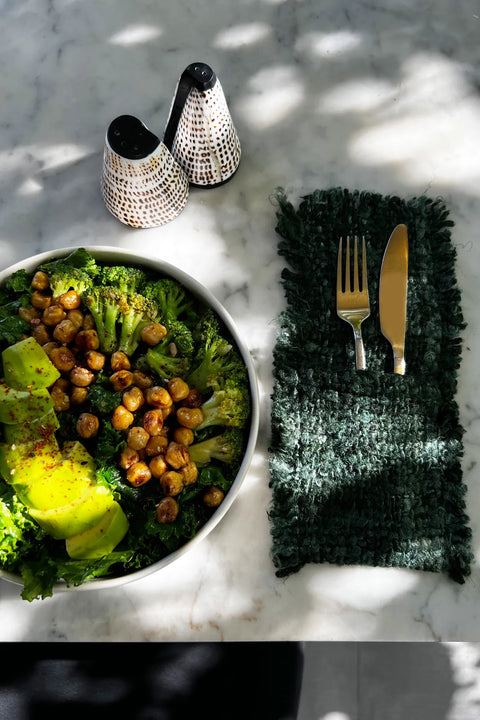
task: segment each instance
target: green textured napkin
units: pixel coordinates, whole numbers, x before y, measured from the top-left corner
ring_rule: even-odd
[[[275,349],[270,468],[272,557],[278,576],[286,576],[310,562],[354,565],[393,566],[448,573],[453,580],[463,583],[471,568],[471,533],[465,511],[465,490],[461,468],[463,430],[459,423],[455,392],[461,353],[461,332],[464,327],[454,266],[455,254],[449,231],[453,224],[443,201],[420,197],[409,200],[336,188],[312,193],[295,209],[282,191],[278,191],[277,232],[280,236],[279,253],[289,264],[281,274],[287,305],[280,317]],[[378,290],[381,261],[391,232],[398,223],[406,223],[409,234],[409,266],[405,376],[394,375],[391,346],[381,334],[378,316]],[[366,371],[356,371],[352,328],[337,317],[335,303],[336,269],[338,237],[355,233],[366,236],[371,317],[362,324],[367,366]]]

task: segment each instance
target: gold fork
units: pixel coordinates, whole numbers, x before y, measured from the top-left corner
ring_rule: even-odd
[[[350,236],[346,236],[345,271],[343,274],[343,241],[341,237],[339,243],[337,265],[337,313],[339,317],[349,323],[353,328],[355,343],[356,368],[361,371],[366,369],[365,355],[361,330],[361,324],[370,314],[370,308],[367,281],[367,272],[365,238],[362,236],[362,256],[361,287],[360,291],[358,256],[358,237],[354,236],[353,279],[353,289],[351,283],[350,258]],[[342,282],[345,274],[345,283]]]

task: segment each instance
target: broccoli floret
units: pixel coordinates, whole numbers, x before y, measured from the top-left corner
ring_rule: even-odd
[[[100,279],[101,285],[113,286],[123,293],[129,294],[132,293],[141,293],[147,280],[147,276],[145,272],[139,268],[118,265],[116,266],[107,266],[102,268]]]
[[[120,349],[129,356],[133,354],[139,345],[142,329],[148,324],[155,321],[157,314],[156,306],[141,295],[133,293],[128,295],[120,292],[117,288],[107,285],[91,287],[86,293],[84,299],[85,303],[93,315],[100,344],[100,348],[103,352],[110,353]]]
[[[201,467],[209,464],[213,459],[230,465],[239,463],[242,457],[244,446],[244,440],[242,431],[237,428],[227,428],[223,433],[193,444],[188,448],[191,461]]]
[[[212,311],[208,311],[203,317],[194,334],[199,349],[196,356],[192,362],[192,370],[187,379],[188,384],[197,389],[203,394],[207,393],[216,383],[222,384],[227,376],[238,377],[238,381],[246,379],[246,368],[239,354],[226,339],[219,334],[219,323]]]
[[[61,258],[47,262],[40,266],[41,270],[47,273],[51,289],[54,297],[57,297],[73,288],[81,297],[92,284],[92,280],[98,275],[100,269],[92,255],[83,248],[78,248],[65,258]]]
[[[203,415],[203,422],[195,429],[202,430],[210,426],[244,427],[249,415],[250,409],[250,399],[247,385],[242,380],[235,377],[229,377],[220,385],[216,385],[211,396],[202,404],[201,408]]]
[[[179,355],[190,358],[192,357],[195,349],[195,345],[192,334],[188,327],[182,322],[177,320],[170,323],[168,327],[167,336],[167,343],[173,343]]]
[[[157,304],[159,311],[159,315],[163,323],[167,325],[191,310],[193,302],[182,285],[172,278],[163,278],[159,280],[149,282],[145,285],[144,292],[145,296],[153,301]]]
[[[217,316],[212,309],[208,308],[200,317],[196,326],[193,331],[193,335],[196,342],[201,346],[209,345],[212,341],[217,339],[220,335],[220,324]]]
[[[100,348],[103,352],[112,353],[118,349],[117,330],[117,323],[121,314],[120,302],[121,298],[121,293],[114,288],[103,286],[98,287],[91,287],[85,292],[84,301],[94,319],[99,340]]]
[[[145,358],[149,368],[155,372],[162,382],[166,383],[173,377],[179,377],[184,378],[188,373],[190,366],[190,362],[188,358],[182,355],[176,354],[172,354],[172,345],[168,334],[161,342],[147,351]]]
[[[54,298],[58,297],[72,289],[76,291],[78,295],[83,296],[86,290],[91,284],[91,278],[86,272],[80,269],[67,267],[64,271],[58,270],[49,275],[49,281],[52,294]]]
[[[135,293],[120,295],[120,311],[119,320],[121,325],[118,349],[124,352],[130,357],[138,347],[141,339],[141,331],[147,325],[155,321],[158,316],[158,312],[156,304],[142,295]]]
[[[194,342],[191,332],[185,324],[180,321],[175,321],[170,324],[166,335],[161,342],[147,351],[145,359],[150,369],[154,370],[161,380],[166,383],[173,377],[180,377],[184,378],[190,369],[190,359],[194,351]]]

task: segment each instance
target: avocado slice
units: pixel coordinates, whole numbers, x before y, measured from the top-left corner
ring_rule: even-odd
[[[114,502],[113,496],[107,488],[102,486],[91,486],[80,498],[67,505],[46,510],[29,509],[29,514],[44,530],[56,539],[63,539],[82,533],[97,524]]]
[[[115,500],[96,525],[81,533],[70,537],[66,539],[66,549],[69,556],[73,559],[93,559],[102,557],[112,552],[125,536],[129,527],[128,519],[120,506]]]
[[[59,428],[59,422],[57,416],[54,410],[50,410],[42,416],[33,420],[29,423],[3,424],[3,437],[6,444],[27,444],[53,440],[55,431]]]
[[[7,462],[10,468],[9,484],[14,488],[20,500],[29,508],[46,511],[65,506],[81,498],[91,487],[96,485],[96,479],[93,461],[78,462],[72,454],[66,456],[51,443],[38,443],[33,449],[29,446],[15,446],[15,455],[8,455]]]
[[[61,458],[61,454],[55,436],[47,440],[33,441],[22,443],[0,443],[0,472],[5,481],[14,488],[17,493],[23,492],[28,485],[32,475],[43,473],[46,469],[54,467]],[[29,469],[25,474],[25,467]]]
[[[36,390],[23,390],[11,387],[4,383],[0,382],[0,422],[7,424],[21,424],[28,423],[44,415],[54,408],[54,403],[49,391],[45,388],[40,388]]]
[[[90,454],[85,447],[80,441],[66,441],[63,445],[62,454],[63,458],[62,462],[67,462],[73,464],[71,465],[79,464],[85,468],[85,470],[93,476],[95,472],[96,466],[94,458]]]
[[[60,377],[60,373],[51,361],[46,353],[33,337],[28,337],[6,348],[2,353],[2,357],[4,372],[4,381],[9,387],[20,389],[36,389],[49,387]]]

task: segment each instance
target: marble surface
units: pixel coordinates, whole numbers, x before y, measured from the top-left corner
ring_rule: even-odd
[[[205,285],[228,309],[251,351],[258,373],[262,406],[259,440],[253,463],[236,501],[220,525],[192,551],[157,574],[112,590],[70,591],[31,604],[20,600],[18,586],[0,580],[0,640],[447,640],[480,640],[480,489],[478,480],[480,398],[477,379],[480,336],[478,268],[480,260],[476,223],[479,217],[480,169],[477,132],[480,125],[480,7],[472,0],[379,0],[375,2],[292,0],[203,0],[189,1],[113,0],[4,0],[0,5],[0,66],[0,261],[2,267],[42,250],[77,245],[109,245],[134,250],[171,262]],[[278,313],[283,307],[272,192],[283,185],[293,200],[316,189],[340,185],[408,196],[426,193],[445,198],[451,211],[467,329],[458,392],[461,419],[466,428],[464,470],[476,559],[471,578],[461,587],[442,576],[391,569],[309,566],[288,579],[277,579],[270,559],[268,457],[272,351]],[[106,210],[98,189],[105,131],[110,121],[119,114],[132,113],[162,135],[178,76],[189,63],[198,60],[209,63],[220,78],[242,145],[242,163],[232,182],[214,190],[192,190],[184,212],[170,224],[152,230],[134,230],[120,224]]]

